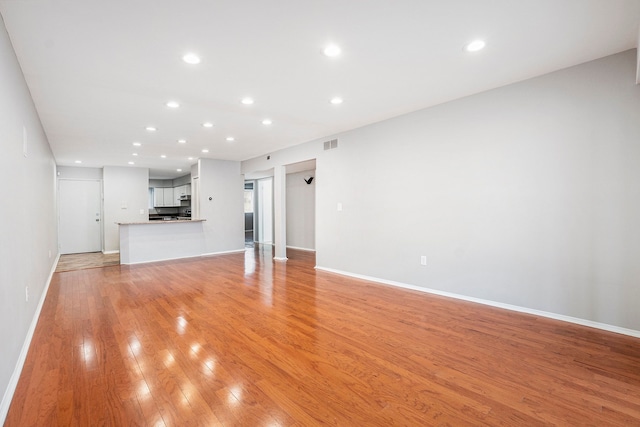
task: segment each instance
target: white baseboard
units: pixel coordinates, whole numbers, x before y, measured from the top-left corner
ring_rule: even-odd
[[[286,257],[274,257],[273,260],[283,262],[281,261],[286,261],[289,259]]]
[[[315,249],[306,248],[291,246],[286,246],[287,249],[292,249],[296,250],[312,252],[316,252]]]
[[[111,251],[102,251],[102,253],[106,255],[107,254],[115,254],[121,252],[118,250],[115,250]]]
[[[634,337],[640,338],[640,331],[574,317],[508,304],[452,293],[383,279],[348,272],[319,266],[315,266],[315,269],[328,272],[382,284],[438,295],[481,304],[509,310],[558,320],[612,332]]]
[[[246,250],[246,248],[242,248],[242,249],[233,250],[216,252],[210,253],[205,253],[200,256],[212,256],[229,254],[245,252]]]
[[[0,425],[4,425],[5,420],[19,380],[35,330],[38,320],[50,286],[53,275],[54,274],[60,257],[60,253],[58,253],[54,261],[50,272],[33,317],[16,364],[13,372],[6,389],[0,405]]]

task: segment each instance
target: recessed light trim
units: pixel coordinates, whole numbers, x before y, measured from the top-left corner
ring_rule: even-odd
[[[162,158],[165,159],[167,156],[163,154],[159,156]]]
[[[81,160],[75,160],[74,163],[79,164],[83,163],[82,162]]]
[[[207,153],[210,151],[207,149],[202,149],[202,153]]]
[[[193,53],[187,53],[182,57],[183,61],[187,63],[192,65],[196,65],[200,63],[201,59],[197,54]]]
[[[132,161],[129,161],[128,163],[129,165],[133,165],[136,163]]]
[[[177,142],[181,144],[185,144],[187,142],[186,139],[178,139]]]
[[[138,156],[138,153],[134,153],[136,152],[132,153],[133,156]]]
[[[340,47],[338,45],[334,44],[328,44],[323,50],[324,55],[328,57],[336,57],[340,55],[342,51]]]
[[[193,157],[189,157],[186,159],[190,160],[194,160],[194,158]]]
[[[226,138],[226,141],[231,142],[232,142],[236,139],[234,137],[230,136]]]
[[[250,97],[244,97],[246,98],[242,98],[241,103],[245,105],[250,105],[254,104],[254,99]]]
[[[166,106],[173,109],[181,107],[180,106],[180,104],[176,101],[168,101],[166,104]]]
[[[213,123],[209,122],[206,122],[201,125],[206,128],[210,128],[213,127]]]
[[[486,42],[482,40],[478,39],[476,39],[465,45],[464,50],[468,52],[476,52],[481,50],[486,46]]]
[[[133,146],[140,147],[142,144],[139,142],[133,142],[132,144]]]
[[[335,97],[330,100],[330,103],[334,105],[338,105],[343,103],[343,99],[340,97]]]
[[[182,169],[179,168],[175,170],[178,172],[182,172]]]
[[[146,129],[144,130],[150,131],[148,132],[153,132],[157,131],[157,128],[153,126],[148,126],[144,128]]]
[[[264,119],[262,122],[263,125],[270,125],[272,124],[272,120],[270,119]]]

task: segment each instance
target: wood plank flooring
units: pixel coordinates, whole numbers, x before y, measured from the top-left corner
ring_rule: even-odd
[[[87,253],[69,254],[61,255],[56,266],[56,272],[60,272],[69,271],[92,268],[99,268],[109,266],[118,265],[120,262],[119,257],[119,253],[109,254],[105,254],[101,252],[95,252],[91,253]]]
[[[621,426],[640,425],[640,340],[584,327],[314,271],[314,254],[290,250],[288,263],[273,263],[270,251],[262,247],[239,254],[129,266],[120,266],[55,273],[5,426],[306,426],[323,425],[360,426],[571,425]]]

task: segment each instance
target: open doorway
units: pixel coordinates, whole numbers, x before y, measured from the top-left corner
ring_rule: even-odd
[[[254,215],[255,209],[254,196],[255,194],[254,189],[255,181],[245,181],[244,190],[244,214],[245,246],[247,248],[253,248],[255,240],[254,235]]]

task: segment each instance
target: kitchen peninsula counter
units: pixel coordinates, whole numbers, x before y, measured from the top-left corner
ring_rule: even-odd
[[[188,220],[158,220],[152,221],[119,223],[120,245],[120,264],[133,264],[199,256],[203,254],[204,248],[204,234],[203,225],[204,219],[192,219]]]

